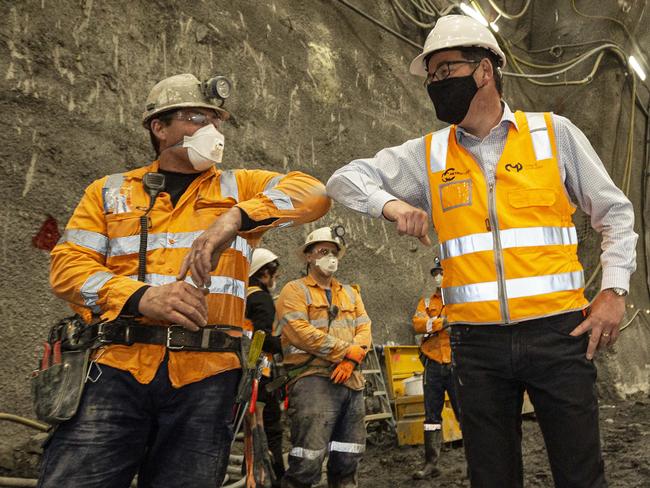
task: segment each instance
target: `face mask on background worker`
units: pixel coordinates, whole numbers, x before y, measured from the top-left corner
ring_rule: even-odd
[[[433,277],[434,285],[438,288],[440,288],[442,284],[443,278],[444,277],[440,274],[437,275]]]
[[[473,74],[476,70],[476,67],[471,75],[459,77],[449,78],[439,81],[435,81],[428,84],[427,91],[435,109],[437,118],[442,121],[452,124],[458,124],[464,119],[467,114],[472,101],[478,90]]]
[[[331,254],[322,257],[313,262],[325,275],[329,276],[336,272],[338,268],[338,258]]]
[[[199,129],[192,136],[184,136],[182,147],[187,148],[188,158],[193,167],[198,171],[204,171],[214,164],[221,163],[223,154],[225,139],[223,134],[217,130],[213,124],[209,124]]]

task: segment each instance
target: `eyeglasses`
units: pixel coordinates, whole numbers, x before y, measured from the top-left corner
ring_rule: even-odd
[[[314,249],[313,252],[314,253],[324,257],[330,254],[334,256],[334,257],[338,257],[339,255],[339,249],[334,249],[321,248],[317,249]]]
[[[425,81],[425,86],[436,81],[441,81],[446,79],[458,68],[453,68],[453,66],[463,64],[479,64],[481,61],[460,60],[455,61],[449,61],[441,63],[436,69],[433,74],[429,73]]]
[[[211,123],[216,126],[219,126],[223,120],[219,113],[215,112],[210,114],[206,114],[198,112],[194,112],[179,110],[181,111],[176,112],[174,116],[175,119],[192,123],[196,125],[205,126]]]

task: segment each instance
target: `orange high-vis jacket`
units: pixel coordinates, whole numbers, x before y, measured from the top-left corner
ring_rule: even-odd
[[[299,366],[315,356],[317,358],[309,364],[310,368],[300,376],[315,375],[330,376],[332,364],[342,362],[350,345],[355,344],[371,348],[371,321],[367,314],[359,292],[352,286],[342,284],[333,278],[331,283],[332,305],[338,307],[338,314],[332,319],[328,329],[328,311],[330,307],[325,290],[319,286],[310,275],[300,279],[289,282],[282,290],[276,304],[277,326],[275,334],[281,335],[285,365],[289,367]],[[363,390],[364,380],[358,367],[344,385],[355,390]]]
[[[430,359],[442,364],[446,364],[451,362],[451,354],[450,341],[448,330],[442,330],[444,325],[443,308],[442,298],[439,293],[435,293],[428,297],[421,298],[419,302],[415,313],[412,319],[413,327],[416,334],[424,334],[420,347],[421,352]]]
[[[182,261],[194,240],[222,214],[234,206],[241,208],[252,220],[268,224],[239,234],[229,249],[222,254],[215,270],[211,274],[210,292],[207,296],[209,324],[223,324],[241,328],[243,324],[248,272],[253,247],[266,229],[273,227],[313,221],[326,213],[330,205],[323,186],[317,179],[302,173],[293,172],[286,175],[260,170],[242,170],[222,171],[213,167],[196,177],[173,208],[169,194],[162,192],[157,198],[149,217],[146,284],[156,286],[174,282]],[[109,321],[116,319],[130,296],[146,283],[137,281],[140,220],[150,201],[141,181],[145,173],[158,171],[158,161],[149,166],[99,179],[89,186],[69,221],[63,236],[51,254],[50,282],[55,294],[66,301],[88,322],[97,318]],[[240,366],[237,355],[233,353],[169,351],[169,377],[174,387],[179,387]],[[167,351],[162,345],[135,344],[130,346],[111,345],[96,352],[97,362],[131,372],[140,383],[150,383]],[[154,324],[151,320],[143,319],[143,323]]]
[[[577,255],[577,234],[571,218],[575,210],[565,190],[559,166],[554,132],[550,114],[515,112],[517,126],[511,125],[502,155],[496,166],[495,184],[488,184],[481,169],[470,153],[457,142],[456,127],[452,126],[426,136],[426,151],[432,200],[432,217],[439,240],[441,260],[444,271],[442,293],[448,323],[481,324],[506,324],[583,309],[588,305],[584,293],[583,269]]]

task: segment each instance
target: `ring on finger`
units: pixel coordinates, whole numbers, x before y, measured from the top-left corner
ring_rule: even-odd
[[[602,336],[607,338],[611,335],[609,333],[605,332],[601,334]]]

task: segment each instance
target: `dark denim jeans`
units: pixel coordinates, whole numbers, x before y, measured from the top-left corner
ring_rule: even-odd
[[[528,391],[544,438],[556,488],[606,488],[600,444],[597,395],[595,390],[596,368],[585,356],[588,336],[573,337],[568,334],[583,320],[582,312],[572,312],[553,317],[528,321],[513,326],[453,326],[451,336],[454,377],[459,398],[465,450],[470,472],[471,486],[477,488],[518,488],[523,486],[521,410],[524,390]]]
[[[442,413],[446,391],[448,393],[452,407],[457,419],[459,419],[459,412],[456,391],[452,376],[450,364],[441,364],[423,356],[424,366],[425,366],[423,383],[425,415],[425,424],[442,425]]]
[[[168,378],[167,361],[164,361],[152,382],[145,385],[138,383],[129,372],[102,365],[92,365],[91,375],[97,375],[99,366],[101,374],[95,383],[88,381],[77,415],[58,427],[46,447],[42,461],[39,487],[110,488],[127,488],[137,472],[140,487],[183,487],[214,488],[221,485],[227,465],[232,437],[231,425],[234,398],[241,370],[229,371],[177,389],[172,387]]]

